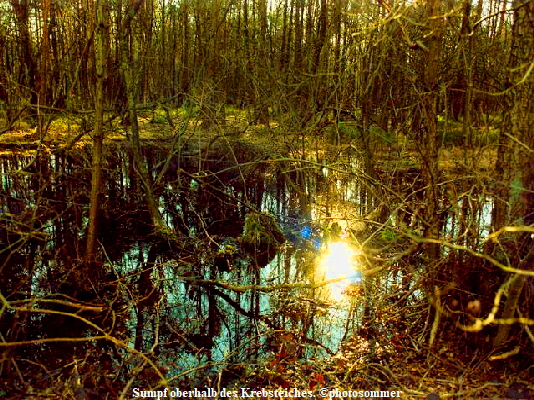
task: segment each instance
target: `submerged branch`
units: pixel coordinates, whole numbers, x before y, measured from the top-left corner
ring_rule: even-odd
[[[238,292],[244,292],[253,290],[266,293],[272,292],[278,290],[289,290],[297,288],[308,289],[316,289],[330,284],[338,282],[346,278],[338,278],[325,281],[314,284],[299,283],[287,284],[281,284],[269,286],[255,285],[236,285],[225,281],[202,279],[182,276],[178,278],[190,284],[194,284],[202,286],[213,286]]]

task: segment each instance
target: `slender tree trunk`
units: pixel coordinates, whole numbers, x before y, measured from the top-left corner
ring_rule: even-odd
[[[36,78],[37,75],[36,66],[33,56],[30,31],[29,26],[29,2],[21,0],[12,0],[11,4],[15,12],[16,20],[20,36],[20,40],[21,50],[20,54],[21,66],[22,66],[20,74],[21,74],[20,83],[30,89],[30,103],[35,106],[38,102],[37,91],[35,90]]]
[[[461,34],[466,43],[466,48],[464,48],[464,59],[466,74],[466,87],[465,100],[463,114],[463,132],[465,140],[464,144],[466,149],[473,149],[472,120],[472,109],[473,87],[473,37],[470,25],[470,14],[471,6],[470,1],[464,1],[464,7],[463,24]]]
[[[303,33],[303,5],[301,0],[294,0],[295,8],[294,6],[295,17],[295,21],[294,52],[294,68],[296,71],[300,71],[302,67],[302,55]]]
[[[529,71],[534,55],[534,4],[528,1],[516,0],[514,4],[514,22],[512,36],[512,46],[509,63],[512,105],[505,129],[515,139],[509,141],[509,145],[504,152],[509,152],[510,163],[505,166],[509,169],[510,183],[508,194],[508,201],[510,205],[510,218],[506,223],[518,226],[534,226],[534,163],[532,154],[534,147],[534,75]],[[516,267],[524,269],[532,269],[534,258],[534,241],[530,232],[525,232],[509,236],[507,240],[514,240],[514,253],[508,258],[516,262]],[[502,317],[504,319],[514,318],[527,276],[518,274],[511,281]],[[501,324],[493,343],[495,347],[505,344],[509,337],[511,324]]]
[[[86,253],[87,261],[91,261],[94,257],[96,246],[98,229],[99,201],[100,195],[102,188],[102,159],[103,137],[103,118],[104,100],[103,96],[104,64],[105,56],[104,52],[105,30],[105,21],[103,13],[103,0],[97,0],[96,7],[96,26],[95,49],[96,82],[95,95],[95,118],[93,135],[92,184],[90,199],[89,220],[86,249]]]
[[[439,137],[437,127],[437,111],[439,91],[439,64],[442,47],[441,20],[438,16],[441,12],[441,0],[428,0],[427,4],[428,8],[429,26],[430,35],[427,43],[428,51],[426,57],[426,68],[424,74],[425,93],[422,101],[423,121],[423,131],[421,137],[421,149],[423,169],[423,177],[425,185],[425,200],[427,208],[425,218],[425,236],[436,239],[439,235],[437,217],[439,201],[438,190],[439,168]],[[427,247],[427,254],[430,260],[436,260],[439,256],[439,246],[430,243]]]
[[[284,72],[286,68],[289,64],[289,53],[290,39],[288,33],[289,28],[288,25],[288,0],[285,0],[284,3],[283,15],[282,26],[282,32],[280,54],[280,71]]]
[[[128,113],[131,125],[130,125],[134,164],[137,175],[141,182],[145,193],[148,210],[155,229],[160,233],[166,231],[166,226],[159,212],[157,203],[148,176],[148,172],[142,156],[139,133],[138,117],[136,108],[137,90],[137,81],[135,73],[137,48],[132,30],[132,23],[134,18],[137,13],[142,2],[133,2],[133,4],[129,7],[122,26],[122,67],[126,88]]]
[[[315,74],[319,70],[320,66],[321,53],[326,40],[327,14],[327,5],[326,0],[321,0],[321,5],[319,19],[319,26],[317,38],[315,44],[314,55],[312,67],[312,73]]]

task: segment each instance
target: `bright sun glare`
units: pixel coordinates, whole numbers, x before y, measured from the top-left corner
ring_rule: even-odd
[[[330,287],[331,295],[334,300],[338,301],[343,299],[343,293],[351,283],[357,283],[361,278],[356,269],[355,260],[356,250],[348,243],[341,240],[336,242],[328,243],[320,262],[320,269],[324,274],[326,280],[337,279],[343,279],[338,282],[331,284]]]

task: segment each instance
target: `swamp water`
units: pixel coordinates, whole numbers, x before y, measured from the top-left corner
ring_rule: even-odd
[[[18,154],[0,157],[1,187],[0,263],[2,270],[2,294],[11,302],[39,299],[55,300],[48,309],[74,313],[64,300],[103,307],[99,316],[80,313],[112,336],[142,352],[152,352],[159,365],[168,365],[168,376],[179,376],[176,381],[185,385],[211,380],[214,372],[227,365],[246,365],[249,369],[273,357],[304,360],[336,354],[343,342],[361,326],[364,309],[372,305],[371,285],[386,293],[401,286],[403,274],[394,268],[366,285],[363,271],[373,265],[364,254],[372,228],[363,219],[380,207],[380,200],[354,171],[361,167],[356,159],[344,159],[345,172],[310,163],[290,161],[273,162],[257,151],[251,164],[228,152],[201,157],[186,153],[172,156],[154,147],[143,151],[163,220],[176,235],[171,241],[153,234],[141,183],[136,174],[131,154],[119,148],[107,154],[103,172],[99,236],[100,262],[87,269],[84,257],[91,175],[90,155],[83,150],[69,155],[46,155],[35,160]],[[34,359],[52,369],[59,368],[73,357],[87,357],[131,370],[124,349],[116,349],[104,340],[80,344],[64,343],[38,344],[17,348],[18,356]],[[6,340],[37,340],[41,338],[98,336],[98,332],[76,319],[62,315],[37,313],[23,317],[23,337],[11,337]],[[247,250],[245,243],[247,224],[256,226],[247,233],[257,237],[258,248]],[[452,217],[447,217],[443,231],[458,235],[458,226]],[[3,331],[19,317],[9,314],[0,321]],[[397,214],[388,216],[379,223],[395,226],[400,218]],[[481,225],[487,224],[487,206],[482,209]],[[418,177],[403,176],[403,182],[411,179],[412,188]],[[273,226],[259,216],[272,215]]]

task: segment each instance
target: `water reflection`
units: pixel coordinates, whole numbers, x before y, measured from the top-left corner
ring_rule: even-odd
[[[334,280],[337,281],[329,285],[329,295],[333,301],[340,301],[344,299],[347,289],[350,285],[358,285],[362,283],[362,276],[356,258],[361,252],[347,241],[335,241],[326,244],[318,263],[318,273],[326,280]]]
[[[206,362],[235,363],[254,360],[264,360],[279,348],[278,337],[289,331],[301,345],[295,358],[323,356],[338,349],[342,341],[355,332],[363,317],[372,315],[372,296],[376,291],[411,290],[411,277],[401,268],[391,268],[382,275],[366,279],[364,292],[362,249],[355,244],[357,238],[362,243],[386,236],[373,234],[385,226],[416,230],[419,219],[418,201],[401,200],[395,216],[391,214],[379,221],[369,216],[381,203],[356,176],[320,169],[298,174],[292,164],[240,172],[231,169],[229,159],[222,165],[204,163],[206,171],[226,171],[222,173],[199,174],[197,163],[174,161],[161,182],[152,176],[160,214],[180,240],[167,242],[154,235],[140,184],[128,152],[121,150],[107,157],[104,173],[105,196],[102,204],[99,241],[105,255],[102,270],[114,272],[108,282],[121,282],[105,292],[96,290],[76,275],[83,260],[90,178],[86,155],[45,157],[36,164],[39,168],[31,175],[12,172],[29,162],[21,156],[0,159],[0,249],[0,266],[9,283],[4,290],[26,300],[23,290],[35,297],[59,294],[91,302],[109,302],[123,324],[119,333],[139,351],[148,351],[157,343],[158,360],[167,365],[176,364],[178,370],[192,370]],[[243,252],[241,239],[246,217],[259,211],[271,213],[287,239],[267,267]],[[487,200],[468,203],[475,197],[466,197],[444,218],[443,236],[474,238],[489,218],[492,204]],[[28,332],[44,332],[49,337],[58,336],[46,319],[28,321]],[[146,156],[146,162],[157,165],[168,155],[154,151]],[[70,332],[73,337],[83,335],[87,327],[83,325]],[[394,232],[387,245],[400,247],[398,235]],[[338,280],[335,284],[318,288],[314,286],[326,280]],[[417,278],[417,260],[414,256],[409,265]],[[198,380],[204,379],[206,374],[198,368]],[[154,283],[152,288],[141,287],[146,281]],[[26,239],[22,234],[24,230],[34,233]],[[85,350],[79,346],[77,350],[82,358]],[[123,363],[118,354],[112,362]],[[66,323],[59,319],[54,326],[62,326]],[[125,299],[120,308],[116,298]],[[411,186],[405,199],[411,199]],[[366,254],[372,246],[365,244]],[[420,295],[416,288],[412,296]],[[49,347],[53,351],[67,350]]]

